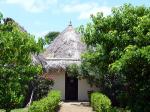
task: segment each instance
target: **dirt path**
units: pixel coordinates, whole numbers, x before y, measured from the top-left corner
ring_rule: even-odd
[[[91,107],[90,107],[88,102],[61,102],[60,106],[60,110],[57,112],[93,112]]]

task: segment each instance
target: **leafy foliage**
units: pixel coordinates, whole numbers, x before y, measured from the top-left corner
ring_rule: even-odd
[[[0,11],[0,24],[1,22],[2,17],[3,19],[3,15]]]
[[[21,28],[18,24],[13,21],[7,20],[9,21],[4,21],[4,22],[0,24],[0,108],[3,108],[9,110],[13,108],[22,107],[28,90],[28,85],[29,81],[33,79],[33,76],[40,73],[41,71],[41,67],[37,66],[35,66],[32,64],[31,55],[33,53],[39,53],[41,49],[41,47],[35,42],[34,37],[29,34],[21,29]]]
[[[28,108],[22,108],[18,109],[14,109],[9,112],[28,112]]]
[[[34,87],[32,87],[34,90],[34,95],[33,100],[38,100],[46,96],[47,96],[48,92],[51,90],[54,83],[54,81],[49,79],[45,79],[47,78],[36,76],[38,77],[34,78],[33,82],[32,80],[32,86]]]
[[[59,32],[49,32],[45,37],[45,42],[46,44],[50,44],[59,34]]]
[[[108,97],[101,93],[95,92],[96,93],[92,93],[91,96],[91,105],[96,112],[110,112],[111,106],[111,101]]]
[[[6,110],[2,109],[0,109],[0,112],[6,112]]]
[[[82,67],[83,65],[83,76],[89,79],[90,82],[94,83],[105,93],[111,98],[113,104],[123,106],[123,107],[128,106],[130,107],[132,111],[140,112],[141,111],[145,112],[150,111],[149,108],[150,104],[148,100],[149,96],[150,88],[150,72],[150,63],[149,65],[150,55],[150,9],[143,6],[139,6],[135,7],[129,4],[125,4],[125,5],[118,8],[112,8],[112,14],[106,17],[104,17],[102,13],[98,13],[96,16],[92,16],[92,23],[87,24],[86,28],[82,27],[81,26],[80,31],[83,35],[83,41],[87,44],[88,48],[87,52],[82,56],[83,62]]]
[[[61,95],[59,91],[56,91],[52,90],[52,92],[51,90],[47,97],[44,98],[38,101],[34,101],[32,105],[30,106],[29,111],[30,112],[55,112],[56,107],[57,108],[61,98]]]
[[[131,112],[131,110],[124,108],[120,108],[114,107],[112,108],[111,108],[110,112]]]
[[[79,73],[80,69],[79,67],[81,67],[76,64],[72,64],[67,67],[67,72],[69,76],[71,76],[75,77],[80,78],[80,71]]]
[[[118,60],[111,65],[110,66],[111,71],[115,72],[122,73],[121,75],[125,75],[126,77],[127,82],[126,85],[127,95],[129,103],[130,101],[130,106],[132,107],[134,111],[149,111],[149,106],[146,105],[147,104],[149,105],[149,99],[148,101],[149,95],[150,89],[149,91],[150,83],[150,75],[149,77],[150,69],[150,46],[142,47],[143,48],[138,48],[134,46],[130,46],[130,49],[126,49],[125,54]]]

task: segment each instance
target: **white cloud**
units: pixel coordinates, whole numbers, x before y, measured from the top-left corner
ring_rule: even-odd
[[[57,0],[6,0],[5,2],[8,4],[13,4],[18,5],[24,8],[26,11],[36,13],[41,12],[48,9],[50,6],[51,5],[57,2]]]
[[[76,3],[78,4],[74,4],[64,5],[63,7],[63,11],[67,13],[79,13],[79,15],[78,19],[85,19],[89,18],[91,14],[95,14],[94,15],[98,12],[103,12],[104,16],[111,14],[111,7],[101,6],[100,6],[96,3],[86,3],[80,4],[82,3]]]
[[[87,3],[83,3],[85,4],[72,4],[64,5],[63,10],[66,12],[81,12],[79,11],[83,12],[81,11],[86,11],[90,9],[97,4],[94,3],[92,4],[91,5]]]

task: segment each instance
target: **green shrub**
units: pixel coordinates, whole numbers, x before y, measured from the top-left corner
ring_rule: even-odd
[[[34,94],[33,101],[39,100],[40,99],[46,96],[47,96],[48,92],[51,90],[54,83],[54,81],[48,77],[45,76],[43,77],[37,75],[37,77],[36,75],[33,81],[32,79],[31,85],[33,86],[34,90]]]
[[[111,102],[109,98],[103,94],[102,93],[94,92],[96,93],[92,93],[91,96],[91,105],[96,112],[109,112],[111,108]]]
[[[28,112],[28,108],[22,108],[18,109],[14,109],[9,112]]]
[[[0,109],[0,112],[6,112],[6,110],[2,109]]]
[[[128,109],[124,108],[113,107],[113,109],[112,107],[110,112],[132,112]]]
[[[42,99],[38,101],[34,101],[30,107],[29,108],[29,112],[55,112],[55,111],[59,104],[61,97],[61,95],[59,91],[55,91],[53,90],[49,92],[47,96],[48,97],[42,98]]]

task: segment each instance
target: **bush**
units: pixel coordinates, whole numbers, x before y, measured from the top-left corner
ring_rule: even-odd
[[[35,90],[34,89],[34,94],[33,101],[38,100],[46,96],[47,96],[48,92],[51,90],[53,85],[54,85],[54,81],[52,79],[48,79],[47,77],[36,76],[32,82],[32,85]]]
[[[0,109],[0,112],[6,112],[6,110],[2,109]]]
[[[98,92],[94,92],[96,93],[92,93],[91,96],[91,105],[96,112],[109,112],[111,108],[111,102],[109,98],[103,94]]]
[[[56,91],[52,90],[48,95],[47,97],[43,98],[42,99],[38,101],[34,101],[30,107],[29,108],[29,112],[55,112],[55,111],[59,104],[61,97],[61,95],[59,91]]]
[[[26,96],[29,88],[28,87],[29,82],[32,80],[35,74],[41,74],[42,70],[42,69],[41,65],[34,65],[33,63],[31,54],[35,54],[40,52],[41,47],[40,44],[35,41],[34,36],[31,35],[27,32],[17,23],[12,19],[10,18],[3,19],[1,18],[2,16],[0,12],[0,60],[0,108],[7,110],[5,111],[10,111],[11,109],[23,107]]]
[[[28,108],[22,108],[18,109],[14,109],[9,112],[28,112]]]
[[[128,109],[124,108],[113,107],[113,109],[112,107],[110,112],[132,112]]]

